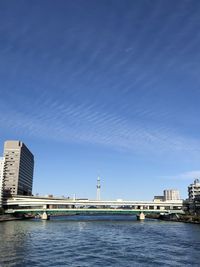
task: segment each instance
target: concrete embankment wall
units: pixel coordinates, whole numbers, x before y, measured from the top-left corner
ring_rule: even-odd
[[[17,218],[11,215],[6,215],[8,214],[4,215],[0,215],[0,222],[8,221],[17,220],[21,218]]]
[[[148,214],[150,215],[146,215],[146,218],[157,219],[167,221],[180,222],[189,223],[193,223],[200,224],[200,215],[193,215],[185,214],[177,215],[173,214],[169,215],[164,215],[152,214]]]

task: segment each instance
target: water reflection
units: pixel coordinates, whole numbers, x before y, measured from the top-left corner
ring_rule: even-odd
[[[147,219],[143,224],[132,219],[134,218],[120,216],[115,218],[107,216],[98,221],[99,217],[79,217],[73,216],[73,218],[55,218],[49,221],[42,221],[38,220],[32,221],[21,221],[5,222],[0,224],[0,246],[1,250],[0,257],[0,266],[82,266],[158,266],[161,264],[165,266],[199,266],[200,256],[199,257],[200,245],[200,225],[196,225],[180,223],[152,221]]]

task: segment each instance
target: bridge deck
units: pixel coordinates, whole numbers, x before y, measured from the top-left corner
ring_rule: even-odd
[[[116,200],[112,201],[106,200],[107,201],[100,200],[102,201],[83,199],[65,199],[45,198],[37,197],[19,196],[15,196],[11,198],[6,200],[5,205],[7,208],[7,213],[40,213],[45,211],[49,214],[60,213],[77,214],[84,214],[89,213],[98,214],[102,213],[123,214],[137,214],[141,212],[146,213],[183,213],[183,201],[180,200],[176,201],[165,201],[161,202],[145,201],[130,201]]]
[[[64,213],[69,214],[137,214],[141,212],[146,213],[144,214],[157,213],[173,213],[177,214],[178,213],[180,214],[185,213],[181,210],[157,210],[151,209],[153,210],[147,209],[142,209],[144,210],[138,209],[66,209],[62,208],[58,209],[41,209],[35,208],[37,209],[32,208],[34,209],[20,209],[8,210],[5,212],[10,213],[16,213],[27,214],[29,213],[36,214],[45,212],[49,214],[60,214]]]

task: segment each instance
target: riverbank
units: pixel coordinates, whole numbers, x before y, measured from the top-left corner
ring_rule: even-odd
[[[147,213],[146,218],[157,219],[167,221],[180,222],[189,223],[200,224],[200,215],[190,215],[182,214],[178,215],[174,214],[161,215],[157,214],[148,214]]]
[[[18,220],[23,218],[19,218],[12,216],[14,215],[5,214],[4,215],[0,215],[0,222],[9,221]]]

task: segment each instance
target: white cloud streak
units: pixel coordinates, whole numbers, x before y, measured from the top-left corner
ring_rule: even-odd
[[[192,170],[194,171],[190,171],[178,174],[171,176],[165,177],[167,178],[175,180],[190,180],[192,184],[192,182],[195,180],[193,179],[200,178],[200,170]]]
[[[163,99],[166,95],[172,98],[182,94],[182,87],[178,84],[169,83],[169,93],[165,92],[163,77],[168,74],[167,79],[173,79],[174,70],[181,69],[181,75],[195,72],[200,55],[197,49],[196,54],[191,52],[200,40],[198,36],[199,31],[197,25],[199,21],[198,8],[187,11],[188,1],[182,1],[182,4],[166,5],[170,12],[166,12],[165,6],[159,1],[144,14],[145,7],[138,2],[137,8],[128,10],[121,21],[120,28],[116,28],[118,13],[113,11],[106,16],[107,22],[102,21],[97,35],[95,26],[89,21],[83,21],[83,25],[75,22],[68,28],[63,28],[59,21],[53,17],[49,24],[43,24],[43,19],[38,21],[38,25],[34,26],[35,20],[34,13],[29,12],[34,20],[27,25],[20,21],[2,26],[2,36],[6,35],[5,44],[9,49],[0,49],[3,65],[0,61],[0,73],[6,78],[5,89],[7,96],[1,91],[0,108],[0,127],[13,132],[44,138],[56,139],[65,142],[81,142],[109,146],[113,148],[137,152],[146,151],[157,153],[167,152],[172,153],[199,153],[200,147],[200,142],[198,138],[184,133],[177,126],[177,121],[182,124],[191,120],[193,113],[186,112],[182,117],[182,107],[176,103],[167,108],[163,105],[171,104],[171,100],[165,103]],[[20,93],[20,85],[25,88],[27,84],[31,84],[37,98],[33,99]],[[54,39],[47,29],[55,23]],[[188,38],[194,27],[193,39]],[[199,126],[197,119],[192,127]],[[181,8],[181,12],[177,16],[177,11]],[[34,41],[33,47],[28,47]],[[178,120],[173,119],[177,114]],[[188,124],[184,129],[190,128]],[[15,44],[16,49],[10,44]],[[191,58],[186,56],[191,53]],[[62,42],[56,42],[57,38]],[[25,69],[29,69],[28,75]],[[3,82],[0,88],[4,88]],[[5,35],[10,32],[14,34]]]
[[[39,101],[39,106],[34,106],[33,112],[26,114],[13,109],[6,108],[5,104],[1,103],[0,112],[5,115],[0,117],[0,127],[4,127],[13,131],[37,137],[55,139],[66,142],[83,142],[93,144],[109,146],[118,149],[123,149],[139,153],[143,151],[157,151],[158,154],[166,151],[177,152],[193,152],[197,150],[200,144],[198,140],[193,140],[177,134],[169,128],[157,125],[157,127],[147,126],[136,120],[133,122],[116,114],[112,114],[107,112],[101,112],[92,105],[87,105],[83,104],[78,106],[71,104],[66,105],[66,106],[58,101],[53,101],[49,98],[43,102]],[[144,116],[144,110],[142,111],[142,116]],[[40,112],[35,112],[36,109]]]

